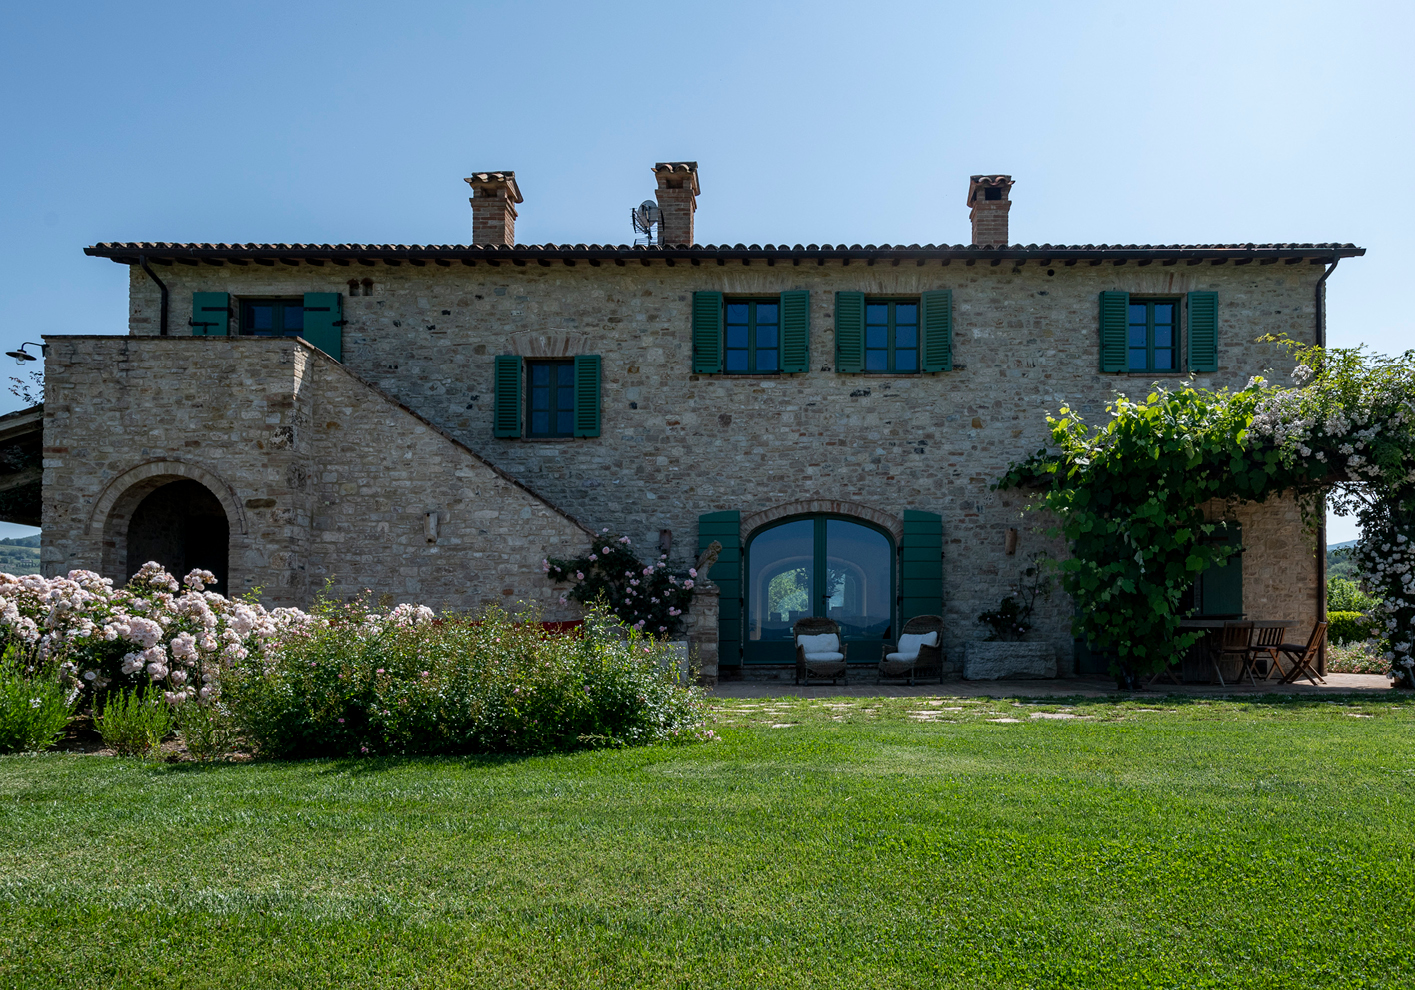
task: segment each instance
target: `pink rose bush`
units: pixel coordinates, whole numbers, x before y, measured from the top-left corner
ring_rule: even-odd
[[[55,668],[61,679],[85,691],[97,692],[113,686],[156,685],[170,704],[209,703],[220,697],[225,669],[271,648],[285,635],[314,621],[300,609],[266,609],[258,604],[229,599],[203,589],[216,580],[209,571],[194,570],[180,582],[156,563],[148,562],[136,573],[126,588],[114,590],[111,580],[87,570],[74,570],[64,577],[0,574],[0,636],[15,648],[29,672]]]
[[[638,630],[656,630],[659,635],[670,639],[681,634],[684,614],[690,606],[696,571],[689,567],[686,578],[670,570],[665,554],[648,563],[641,561],[633,551],[630,536],[608,536],[608,530],[601,530],[603,540],[597,551],[573,560],[549,559],[545,570],[553,581],[573,584],[568,597],[587,606],[598,604],[608,608],[625,626]]]

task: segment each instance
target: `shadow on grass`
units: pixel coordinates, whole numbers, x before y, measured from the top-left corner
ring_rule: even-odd
[[[167,775],[190,777],[211,776],[251,767],[300,769],[307,770],[315,767],[320,774],[370,776],[418,767],[431,768],[460,767],[489,769],[515,765],[544,756],[571,755],[589,750],[578,750],[565,753],[487,754],[438,754],[362,756],[259,757],[237,760],[185,761],[152,764],[153,768]]]

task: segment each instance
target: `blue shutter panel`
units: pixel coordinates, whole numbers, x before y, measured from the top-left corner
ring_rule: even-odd
[[[493,436],[501,438],[515,438],[521,436],[522,418],[522,358],[515,355],[500,355],[495,357],[494,368],[494,393]]]
[[[1105,291],[1100,293],[1099,308],[1100,371],[1105,372],[1123,372],[1128,368],[1126,335],[1129,298],[1128,292]]]
[[[574,428],[573,433],[575,437],[596,437],[600,435],[601,405],[600,399],[601,359],[600,355],[579,355],[574,358]]]
[[[1197,372],[1217,372],[1217,292],[1189,292],[1188,297],[1188,336],[1189,370]]]
[[[804,290],[793,290],[780,293],[781,371],[788,373],[803,373],[809,371],[809,333],[810,293]]]
[[[230,302],[228,292],[193,292],[192,315],[189,322],[194,336],[227,336],[229,332]]]
[[[903,531],[900,544],[901,571],[900,578],[900,625],[916,615],[940,615],[942,610],[942,520],[939,514],[915,510],[904,510]]]
[[[720,588],[719,609],[719,666],[736,666],[741,664],[742,628],[742,560],[740,536],[740,513],[734,510],[699,515],[699,534],[698,551],[699,557],[715,539],[722,544],[722,552],[707,577]]]
[[[692,314],[692,370],[696,373],[720,373],[723,365],[723,301],[721,292],[708,291],[693,293]]]
[[[856,373],[864,370],[864,292],[837,292],[835,303],[835,343],[837,372]]]
[[[920,322],[923,334],[922,362],[921,369],[925,372],[951,371],[953,366],[952,331],[952,290],[939,290],[922,293]]]
[[[342,361],[342,339],[343,325],[341,293],[304,293],[303,339],[338,361]]]

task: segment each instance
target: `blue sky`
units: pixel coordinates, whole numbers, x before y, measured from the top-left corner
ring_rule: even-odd
[[[1114,243],[1352,241],[1370,249],[1367,257],[1343,262],[1329,284],[1329,340],[1393,353],[1415,345],[1407,284],[1415,222],[1412,194],[1411,4],[1197,3],[1174,4],[644,3],[39,4],[0,2],[0,272],[0,341],[6,350],[43,333],[124,333],[126,268],[82,255],[82,246],[103,240],[466,242],[470,228],[463,177],[473,170],[514,168],[525,197],[517,233],[522,242],[621,242],[630,238],[627,210],[653,193],[649,166],[656,160],[697,159],[703,174],[697,233],[701,242],[965,242],[967,175],[995,171],[1014,175],[1014,242]],[[1332,520],[1332,541],[1355,535],[1349,522]]]

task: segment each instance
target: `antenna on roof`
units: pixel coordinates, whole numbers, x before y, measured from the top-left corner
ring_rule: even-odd
[[[662,244],[662,227],[660,209],[653,200],[646,200],[637,207],[631,210],[631,223],[635,233],[643,236],[635,236],[634,245],[653,246]],[[654,227],[658,227],[658,236],[655,238]]]

